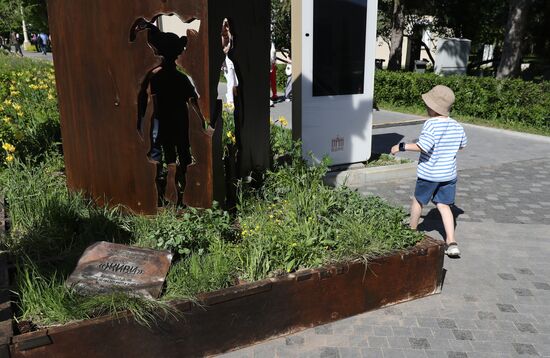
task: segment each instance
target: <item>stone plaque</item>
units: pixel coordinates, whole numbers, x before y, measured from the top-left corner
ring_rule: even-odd
[[[76,268],[65,283],[82,294],[98,294],[119,291],[128,291],[145,297],[156,298],[160,295],[165,278],[171,265],[172,253],[168,251],[160,251],[104,242],[97,242],[86,249],[79,261]]]

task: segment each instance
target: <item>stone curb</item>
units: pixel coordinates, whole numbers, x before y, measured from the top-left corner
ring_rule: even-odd
[[[426,118],[420,118],[418,119],[408,120],[395,122],[375,123],[373,125],[373,129],[387,128],[391,127],[404,126],[411,125],[422,124],[428,119]]]
[[[325,184],[335,187],[345,185],[354,188],[376,183],[389,181],[406,178],[416,178],[417,163],[407,163],[403,164],[398,164],[368,168],[353,169],[330,172],[325,175],[324,180]]]
[[[477,125],[462,122],[458,122],[465,127],[470,127],[478,129],[490,131],[507,135],[528,139],[541,141],[550,143],[550,136],[546,136],[528,133],[521,132],[510,130],[498,128],[489,127]]]

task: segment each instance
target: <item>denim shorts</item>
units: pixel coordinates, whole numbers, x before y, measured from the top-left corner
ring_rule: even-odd
[[[417,179],[416,186],[414,195],[416,199],[420,204],[425,205],[431,200],[434,204],[440,203],[449,205],[454,204],[456,191],[456,178],[450,181],[444,182],[433,182],[418,178]]]

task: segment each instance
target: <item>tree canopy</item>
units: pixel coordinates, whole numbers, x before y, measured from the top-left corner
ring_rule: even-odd
[[[46,0],[0,0],[0,32],[4,33],[12,31],[17,31],[21,32],[22,18],[21,10],[23,10],[23,15],[27,24],[29,31],[47,31],[48,28]]]
[[[532,55],[546,62],[550,61],[550,39],[547,35],[547,30],[550,26],[550,0],[486,0],[482,1],[472,0],[379,0],[378,32],[390,46],[390,54],[400,58],[400,48],[402,40],[400,33],[410,36],[414,36],[414,31],[423,28],[428,28],[431,32],[448,37],[469,38],[472,42],[472,51],[478,50],[485,44],[495,45],[497,58],[501,50],[506,61],[510,61],[511,56],[515,58],[513,66],[517,69],[523,55]],[[517,75],[518,71],[510,71],[511,76]],[[512,31],[514,36],[509,36]]]
[[[291,46],[291,0],[271,0],[272,12],[271,10],[272,18],[272,40],[274,43],[277,50],[290,54]]]

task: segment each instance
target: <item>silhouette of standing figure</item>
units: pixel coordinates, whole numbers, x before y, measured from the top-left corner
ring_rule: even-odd
[[[177,68],[176,61],[187,45],[187,36],[180,37],[175,34],[162,32],[152,23],[140,18],[133,24],[130,40],[134,42],[137,32],[148,29],[148,43],[154,51],[155,55],[162,57],[162,64],[148,72],[142,84],[138,99],[138,131],[143,137],[143,127],[147,108],[148,98],[147,90],[149,89],[154,107],[154,113],[151,119],[151,130],[149,134],[151,139],[151,146],[148,156],[149,160],[157,164],[156,184],[160,202],[162,202],[166,192],[166,197],[170,202],[181,204],[182,196],[185,186],[185,175],[188,165],[192,162],[189,139],[189,117],[187,104],[189,100],[197,101],[198,95],[190,79]],[[163,177],[163,158],[168,168],[166,183]],[[177,198],[169,188],[174,188],[177,193]]]

